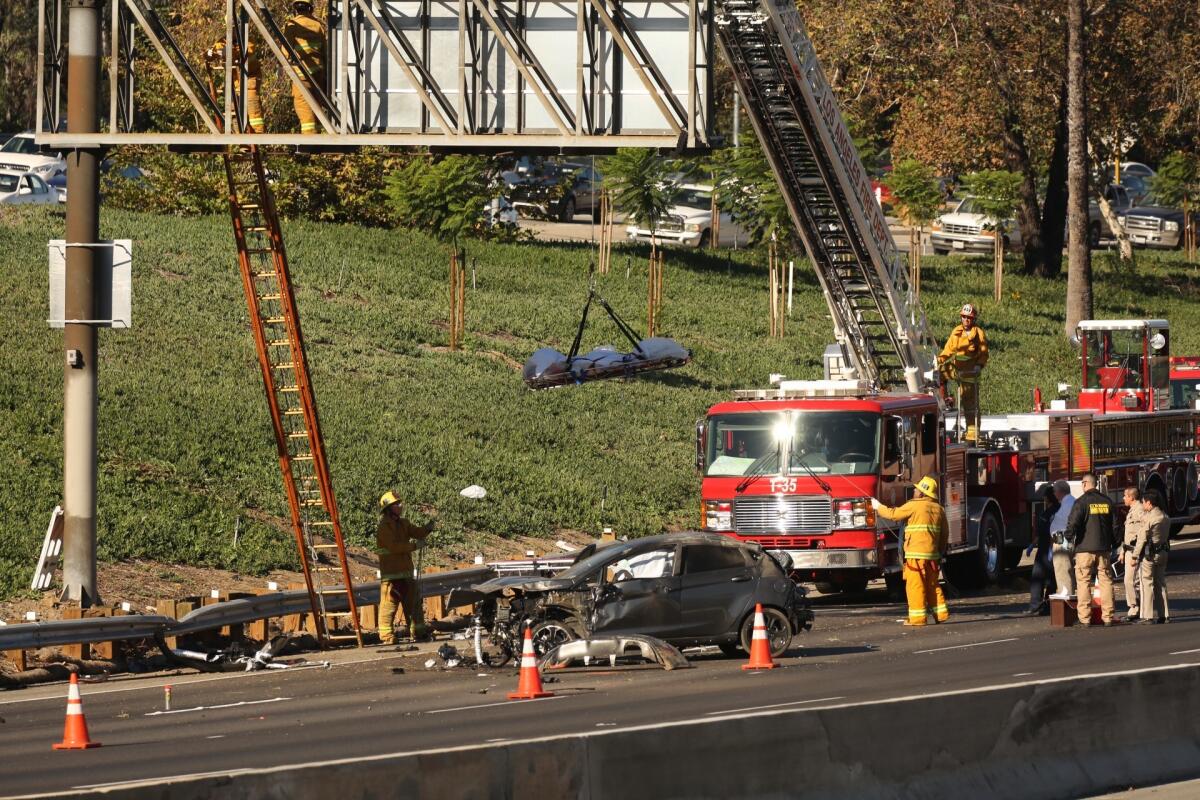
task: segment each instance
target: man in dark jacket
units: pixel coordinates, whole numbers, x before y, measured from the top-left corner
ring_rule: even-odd
[[[1037,493],[1043,504],[1042,510],[1038,515],[1036,523],[1036,539],[1025,549],[1026,556],[1036,550],[1030,581],[1030,600],[1028,609],[1024,613],[1025,617],[1048,613],[1045,596],[1048,582],[1054,574],[1051,557],[1050,523],[1060,506],[1051,484],[1044,484]]]
[[[1080,626],[1089,626],[1091,619],[1091,588],[1094,577],[1098,578],[1103,625],[1113,625],[1114,599],[1110,565],[1111,552],[1115,546],[1114,529],[1115,508],[1111,500],[1097,489],[1098,481],[1095,475],[1089,473],[1080,480],[1083,492],[1074,505],[1067,523],[1067,538],[1075,542],[1075,562],[1078,597],[1077,610]]]

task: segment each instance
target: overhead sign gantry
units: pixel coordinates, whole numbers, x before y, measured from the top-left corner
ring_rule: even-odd
[[[212,40],[223,39],[226,67],[214,98],[194,54],[189,57],[157,3],[146,0],[110,0],[102,50],[108,67],[101,81],[109,112],[103,129],[86,135],[58,130],[65,75],[64,4],[59,0],[40,0],[38,142],[61,147],[131,144],[222,146],[238,144],[339,146],[402,145],[448,148],[610,150],[624,145],[695,151],[710,146],[713,0],[341,0],[329,2],[326,75],[308,76],[284,34],[282,23],[261,0],[224,0],[225,24],[214,14]],[[313,109],[319,127],[315,136],[289,132],[242,133],[234,118],[239,110],[237,73],[248,74],[240,42],[253,41],[258,60],[273,64]],[[191,130],[161,130],[140,113],[139,65],[154,60],[164,64],[194,112]]]

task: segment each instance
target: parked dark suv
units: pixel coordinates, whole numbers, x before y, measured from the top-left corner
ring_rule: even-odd
[[[577,214],[586,213],[594,219],[599,219],[601,178],[589,164],[567,161],[545,160],[523,157],[509,170],[501,174],[506,185],[505,194],[522,215],[571,222]]]

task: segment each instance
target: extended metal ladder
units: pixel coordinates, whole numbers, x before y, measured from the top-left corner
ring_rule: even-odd
[[[798,11],[788,0],[716,0],[718,41],[731,67],[748,112],[825,295],[837,338],[859,376],[880,390],[934,391],[939,383],[934,361],[936,348],[918,299],[910,290],[906,267],[894,243],[863,166],[818,63]]]
[[[238,258],[291,516],[291,520],[315,620],[317,637],[323,648],[340,641],[353,641],[361,648],[362,638],[347,556],[325,452],[284,245],[272,195],[257,146],[230,149],[224,156]],[[345,610],[330,611],[331,600],[343,596]]]

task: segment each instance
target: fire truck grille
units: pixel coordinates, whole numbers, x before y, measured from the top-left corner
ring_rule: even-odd
[[[830,499],[824,496],[766,496],[740,498],[735,501],[733,511],[733,523],[735,531],[742,535],[816,534],[828,533],[832,527],[832,507]]]

